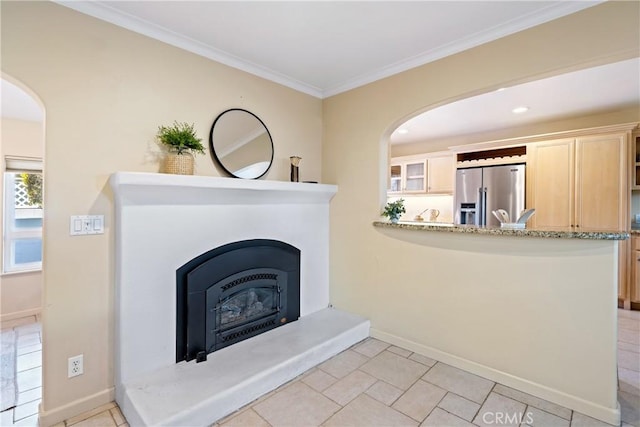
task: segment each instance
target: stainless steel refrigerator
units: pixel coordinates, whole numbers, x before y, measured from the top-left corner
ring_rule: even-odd
[[[454,220],[456,224],[474,224],[480,226],[500,226],[500,222],[492,214],[492,210],[503,209],[509,213],[510,222],[515,222],[525,206],[525,164],[516,164],[514,165],[506,165],[459,169],[456,173],[455,214]]]

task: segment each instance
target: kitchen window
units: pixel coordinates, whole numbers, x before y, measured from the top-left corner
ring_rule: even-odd
[[[42,161],[38,159],[24,158],[6,158],[6,167],[3,178],[4,184],[4,207],[3,214],[4,218],[3,231],[3,273],[12,273],[42,269],[42,231],[43,211],[42,188]]]

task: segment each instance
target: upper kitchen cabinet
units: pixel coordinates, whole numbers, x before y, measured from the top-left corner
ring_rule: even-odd
[[[449,153],[444,154],[440,153],[432,153],[419,155],[392,158],[390,164],[390,184],[388,193],[399,194],[452,194],[454,185],[455,164],[453,154]]]
[[[573,227],[594,230],[628,230],[627,143],[628,133],[619,133],[592,135],[533,143],[529,145],[527,153],[528,179],[528,206],[537,209],[532,222],[532,227],[557,228]]]
[[[430,193],[439,193],[450,194],[454,192],[455,166],[454,155],[449,154],[444,156],[431,157],[427,159],[428,180],[427,185],[427,191]]]
[[[630,225],[628,220],[627,155],[627,137],[625,133],[587,137],[576,138],[576,227],[597,230],[628,230]]]
[[[536,212],[530,223],[533,227],[537,227],[565,229],[574,225],[574,139],[560,139],[532,144],[527,148],[527,207],[535,207]]]

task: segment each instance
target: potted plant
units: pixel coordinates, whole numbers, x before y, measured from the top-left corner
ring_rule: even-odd
[[[382,216],[388,217],[392,223],[397,223],[401,214],[406,212],[404,205],[404,199],[401,198],[392,202],[388,202],[385,207],[382,213]]]
[[[204,147],[201,143],[201,139],[197,137],[194,128],[194,124],[182,123],[175,121],[172,126],[159,126],[157,134],[157,138],[159,142],[167,147],[169,151],[165,159],[164,168],[165,173],[192,175],[193,171],[194,159],[193,154],[204,154]]]

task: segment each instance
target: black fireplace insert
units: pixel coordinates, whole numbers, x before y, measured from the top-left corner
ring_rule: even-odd
[[[252,239],[228,244],[211,250],[191,260],[177,270],[177,305],[176,362],[202,359],[207,354],[298,319],[300,314],[300,250],[282,241],[262,239]]]

